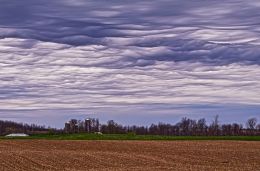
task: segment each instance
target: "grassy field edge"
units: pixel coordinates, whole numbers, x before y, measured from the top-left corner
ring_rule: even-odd
[[[230,140],[251,141],[260,141],[260,136],[170,136],[150,135],[138,135],[118,134],[105,134],[101,135],[93,134],[79,133],[81,134],[55,134],[57,135],[44,134],[32,135],[28,137],[7,137],[1,136],[0,138],[1,140],[20,139],[37,139],[56,140]]]

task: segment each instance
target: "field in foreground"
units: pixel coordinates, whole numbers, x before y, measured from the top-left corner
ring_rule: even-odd
[[[0,170],[70,170],[232,170],[236,171],[243,170],[260,170],[260,143],[253,141],[70,141],[66,140],[62,141],[52,140],[0,140]]]

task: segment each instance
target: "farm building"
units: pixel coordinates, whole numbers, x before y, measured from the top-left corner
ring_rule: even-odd
[[[6,137],[25,137],[30,136],[28,134],[20,133],[14,133],[6,135]]]

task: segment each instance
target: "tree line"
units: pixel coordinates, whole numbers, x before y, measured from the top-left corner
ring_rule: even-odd
[[[65,123],[64,129],[57,129],[38,125],[34,124],[29,124],[19,123],[11,121],[4,121],[0,120],[0,135],[6,135],[12,133],[40,134],[45,133],[92,133],[115,134],[125,134],[150,135],[157,135],[180,136],[222,136],[255,135],[260,135],[260,124],[257,124],[257,118],[252,118],[248,119],[245,124],[231,123],[220,124],[218,115],[217,117],[216,115],[211,123],[207,123],[205,118],[203,118],[196,120],[185,117],[175,124],[166,123],[160,122],[157,124],[152,124],[149,126],[139,126],[135,125],[129,126],[125,126],[117,123],[113,120],[106,121],[108,123],[101,124],[98,119],[94,118],[90,118],[83,120],[72,119],[68,122]]]
[[[0,135],[4,135],[12,133],[24,133],[28,134],[39,133],[46,133],[50,131],[50,128],[46,128],[45,126],[41,126],[34,124],[29,124],[19,123],[11,121],[6,121],[0,120]]]
[[[182,118],[178,123],[174,124],[164,123],[160,122],[157,124],[152,124],[149,126],[138,126],[134,125],[130,126],[124,126],[115,122],[114,120],[110,120],[105,124],[100,124],[98,119],[90,118],[83,121],[79,120],[73,119],[66,123],[65,124],[64,133],[77,133],[84,132],[91,133],[98,132],[106,134],[125,134],[130,133],[140,135],[157,135],[180,136],[227,136],[250,135],[260,135],[260,124],[257,124],[257,118],[252,118],[248,119],[245,125],[245,127],[241,124],[236,123],[226,124],[220,124],[218,116],[215,116],[212,122],[208,124],[206,123],[206,119],[204,118],[197,120],[190,119],[186,117]]]

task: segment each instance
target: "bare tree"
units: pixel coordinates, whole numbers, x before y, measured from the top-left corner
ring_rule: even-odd
[[[216,115],[214,118],[214,119],[210,127],[210,135],[219,135],[219,126],[220,128],[219,121],[219,115]]]
[[[255,118],[251,118],[249,119],[248,119],[246,124],[248,129],[252,130],[256,128],[257,123],[257,119]]]
[[[259,123],[256,127],[256,128],[260,133],[260,125]]]
[[[207,130],[207,127],[205,118],[201,118],[203,119],[199,119],[197,123],[199,135],[205,135]]]
[[[257,123],[257,119],[255,118],[251,118],[249,119],[248,119],[246,124],[247,128],[248,130],[249,128],[249,131],[250,135],[254,135],[255,131],[254,131],[256,128]]]

